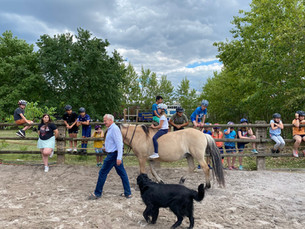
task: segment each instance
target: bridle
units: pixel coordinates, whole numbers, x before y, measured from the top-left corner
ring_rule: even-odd
[[[128,147],[129,147],[127,151],[127,154],[129,154],[132,148],[131,145],[132,142],[135,134],[136,129],[138,125],[136,124],[131,138],[129,142]],[[123,139],[123,143],[126,138],[128,133],[129,127],[131,125],[128,125],[126,133]]]

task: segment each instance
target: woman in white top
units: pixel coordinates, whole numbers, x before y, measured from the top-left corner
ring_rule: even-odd
[[[149,157],[149,158],[154,159],[159,157],[158,152],[158,144],[157,139],[163,135],[168,133],[168,121],[167,119],[165,109],[166,111],[167,107],[165,104],[161,103],[159,104],[158,104],[157,108],[161,110],[160,115],[160,121],[158,126],[151,125],[152,128],[159,129],[157,133],[154,135],[153,140],[154,150],[154,154]]]

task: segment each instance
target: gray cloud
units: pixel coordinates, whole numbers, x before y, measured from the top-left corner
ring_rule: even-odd
[[[109,40],[111,44],[110,50],[116,49],[139,71],[141,67],[148,68],[160,75],[165,74],[176,86],[186,75],[191,82],[191,86],[199,90],[207,79],[213,75],[213,71],[221,69],[221,65],[200,66],[193,69],[184,68],[189,64],[196,62],[216,59],[217,50],[212,44],[216,41],[221,41],[231,37],[229,31],[232,27],[230,22],[240,9],[249,10],[250,0],[187,0],[183,1],[157,0],[153,1],[119,0],[115,1],[97,0],[50,0],[46,1],[30,0],[26,1],[18,0],[2,0],[0,11],[0,25],[1,31],[10,30],[18,37],[30,43],[35,43],[41,34],[47,34],[51,35],[68,32],[75,33],[77,28],[81,27],[92,32],[94,36]]]

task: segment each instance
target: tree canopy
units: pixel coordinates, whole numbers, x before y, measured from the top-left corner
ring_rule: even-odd
[[[0,98],[0,120],[4,120],[8,115],[13,113],[18,106],[17,104],[20,99],[35,101],[39,101],[43,100],[43,93],[46,87],[46,85],[41,73],[38,62],[38,56],[36,52],[34,52],[34,46],[26,43],[26,41],[18,39],[17,37],[13,37],[12,31],[5,31],[0,38]]]
[[[214,43],[219,52],[218,57],[223,63],[224,67],[221,73],[216,73],[213,78],[209,79],[203,90],[206,97],[211,103],[211,110],[220,120],[237,119],[245,116],[253,120],[258,119],[269,120],[273,112],[279,112],[285,117],[290,117],[297,110],[304,109],[305,92],[304,81],[305,71],[304,66],[305,44],[305,22],[304,1],[294,0],[253,0],[251,4],[251,10],[248,12],[240,11],[241,16],[235,16],[233,22],[234,27],[231,32],[234,38],[230,41]]]

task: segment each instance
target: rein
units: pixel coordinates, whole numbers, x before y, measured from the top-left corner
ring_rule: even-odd
[[[136,129],[138,125],[136,125],[133,132],[132,136],[128,145],[129,149],[128,147],[127,154],[129,154],[132,148],[131,145],[132,142],[135,134]],[[123,139],[123,141],[126,139],[129,127],[129,125],[128,125],[126,133]]]

